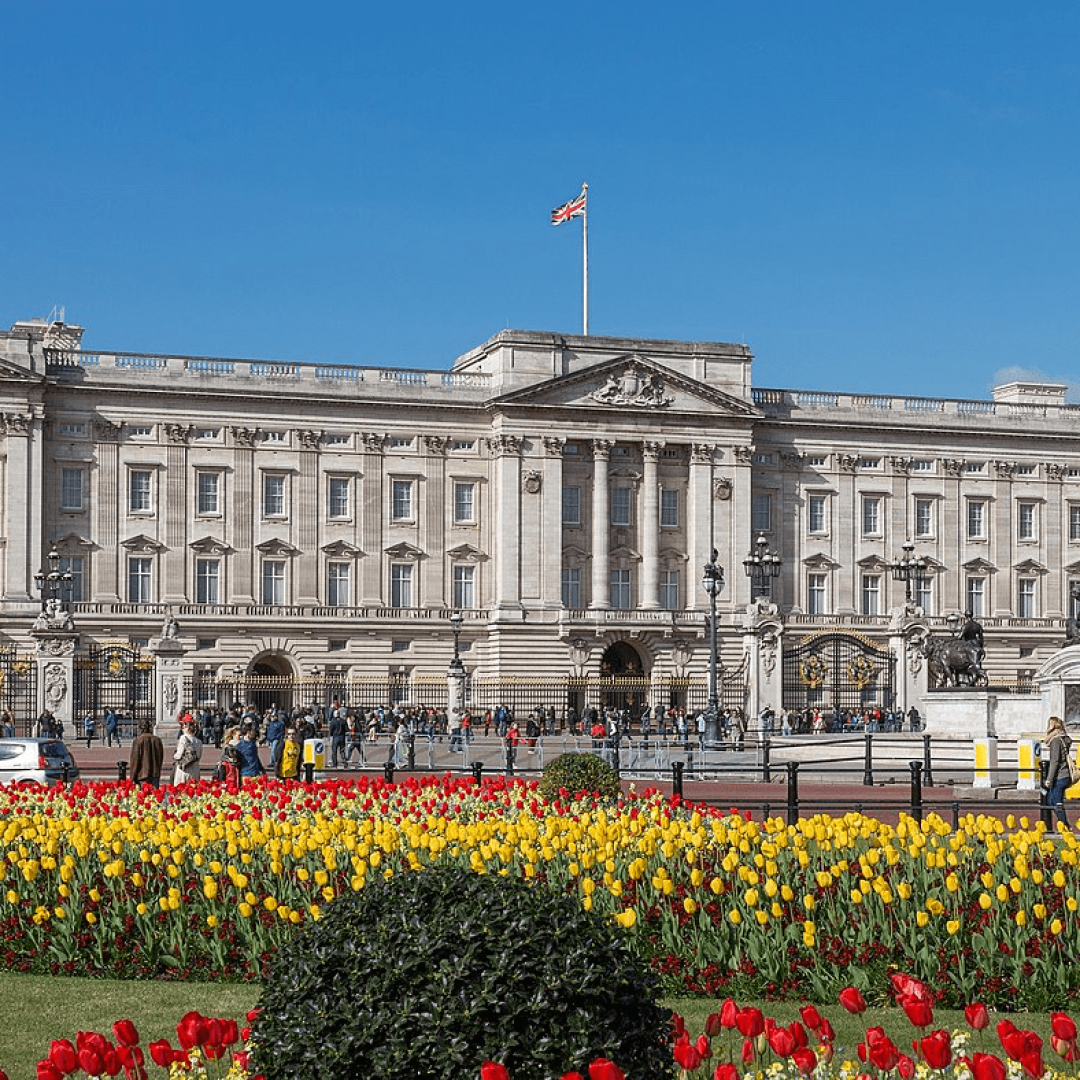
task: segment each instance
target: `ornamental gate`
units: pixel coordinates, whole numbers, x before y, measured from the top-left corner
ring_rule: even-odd
[[[15,645],[8,645],[0,648],[0,711],[9,711],[15,717],[16,733],[31,734],[37,713],[37,664],[34,655],[18,654]]]
[[[109,709],[130,720],[136,732],[143,720],[155,722],[154,676],[155,658],[151,655],[144,655],[138,648],[121,645],[92,646],[83,656],[77,656],[75,664],[74,721],[77,727],[87,713],[92,712],[100,724]]]
[[[824,632],[805,639],[796,647],[783,650],[783,708],[796,710],[815,709],[858,712],[875,707],[885,709],[894,705],[896,658],[888,648],[880,648],[867,638],[848,632]]]

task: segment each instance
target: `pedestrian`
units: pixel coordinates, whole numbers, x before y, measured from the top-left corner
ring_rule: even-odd
[[[275,713],[267,725],[265,735],[271,752],[269,766],[270,771],[276,773],[277,764],[280,759],[286,731],[285,724],[279,713]]]
[[[5,709],[0,720],[0,727],[2,727],[3,737],[8,738],[15,738],[15,717],[11,709]]]
[[[1057,716],[1050,716],[1043,742],[1043,754],[1048,763],[1046,778],[1043,785],[1046,791],[1046,805],[1054,811],[1060,823],[1068,828],[1069,824],[1064,805],[1064,793],[1074,782],[1069,756],[1071,751],[1072,743],[1066,732],[1063,720]]]
[[[331,760],[330,767],[334,769],[347,765],[346,746],[346,740],[348,729],[345,717],[339,703],[335,701],[331,711],[328,726],[328,732],[331,742]]]
[[[302,747],[301,741],[295,728],[288,727],[276,769],[276,775],[282,780],[300,780]]]
[[[164,756],[164,749],[162,741],[153,731],[153,722],[147,718],[140,725],[140,732],[132,742],[129,761],[129,777],[133,784],[149,784],[154,787],[159,787]]]
[[[190,781],[197,781],[200,777],[200,762],[203,745],[197,734],[197,726],[194,720],[189,718],[182,723],[181,730],[173,756],[174,767],[173,785],[177,786]]]
[[[112,747],[114,738],[118,747],[122,746],[119,725],[119,719],[114,709],[110,708],[106,713],[105,722],[105,729],[107,740],[107,746]]]
[[[83,735],[86,739],[87,749],[90,749],[96,733],[96,725],[93,713],[87,713],[83,719]]]
[[[264,775],[265,771],[258,754],[257,735],[257,728],[249,723],[242,731],[241,737],[235,745],[239,760],[239,775],[244,778],[251,778]]]

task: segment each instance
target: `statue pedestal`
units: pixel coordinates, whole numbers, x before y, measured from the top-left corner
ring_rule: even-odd
[[[72,629],[45,629],[35,628],[31,632],[36,644],[37,664],[37,715],[28,719],[33,723],[46,708],[62,726],[68,737],[74,737],[74,721],[82,717],[74,717],[74,674],[75,654],[78,643],[78,634]]]
[[[947,738],[973,740],[997,736],[996,722],[998,707],[998,694],[982,689],[940,690],[929,691],[924,698],[924,730],[936,738]]]
[[[174,637],[164,637],[152,642],[152,651],[156,657],[155,672],[156,734],[175,733],[177,729],[177,716],[183,696],[183,658],[186,650],[181,641]]]

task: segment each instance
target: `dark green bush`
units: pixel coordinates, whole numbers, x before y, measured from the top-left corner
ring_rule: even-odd
[[[320,918],[278,951],[264,984],[255,1034],[255,1069],[271,1080],[453,1080],[476,1077],[485,1059],[505,1064],[514,1080],[552,1080],[575,1068],[586,1075],[588,1063],[598,1056],[612,1058],[635,1080],[658,1080],[672,1075],[665,1031],[669,1013],[657,1004],[658,980],[628,953],[611,924],[582,909],[580,901],[517,878],[482,875],[458,867],[403,872],[336,899]]]
[[[584,752],[568,752],[554,759],[545,768],[539,786],[539,792],[543,798],[550,800],[558,797],[560,789],[564,789],[573,796],[581,792],[592,792],[608,797],[617,798],[621,793],[618,777],[612,768],[598,755]]]

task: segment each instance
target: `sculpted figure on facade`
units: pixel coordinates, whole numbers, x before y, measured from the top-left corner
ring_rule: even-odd
[[[449,444],[449,440],[442,436],[430,435],[424,436],[424,443],[427,451],[430,455],[437,456],[442,456],[446,454]]]
[[[487,439],[487,445],[490,453],[496,456],[512,456],[520,453],[522,441],[520,437],[506,434],[498,434]]]
[[[11,413],[5,412],[3,415],[3,423],[5,434],[28,434],[34,418],[32,413]]]
[[[740,465],[748,465],[752,464],[755,451],[755,446],[740,445],[736,445],[733,452],[735,459]]]
[[[68,692],[67,680],[65,666],[60,663],[50,663],[45,665],[44,676],[44,696],[46,707],[55,715],[59,710]]]
[[[384,434],[372,433],[362,433],[361,438],[365,451],[369,453],[378,454],[383,454],[386,442],[386,437]]]
[[[536,494],[540,492],[542,485],[542,476],[540,472],[533,470],[526,470],[523,474],[522,486],[524,491],[529,494]]]
[[[543,436],[543,443],[546,455],[550,457],[562,457],[565,440],[564,438],[549,436]]]
[[[730,500],[733,489],[733,483],[730,477],[719,477],[713,481],[713,490],[714,498],[720,501],[726,501]]]
[[[122,422],[116,423],[104,418],[99,418],[94,420],[94,433],[96,438],[101,441],[116,442],[121,438],[124,426]]]
[[[600,404],[638,408],[660,408],[671,404],[675,399],[665,395],[662,377],[638,364],[632,364],[620,376],[613,372],[608,375],[604,385],[591,393],[589,397]]]
[[[179,636],[179,625],[178,621],[173,614],[170,607],[166,612],[159,637],[163,640],[176,640]]]
[[[308,450],[317,450],[323,440],[325,433],[319,430],[303,429],[297,429],[296,434],[299,442],[302,448]]]

